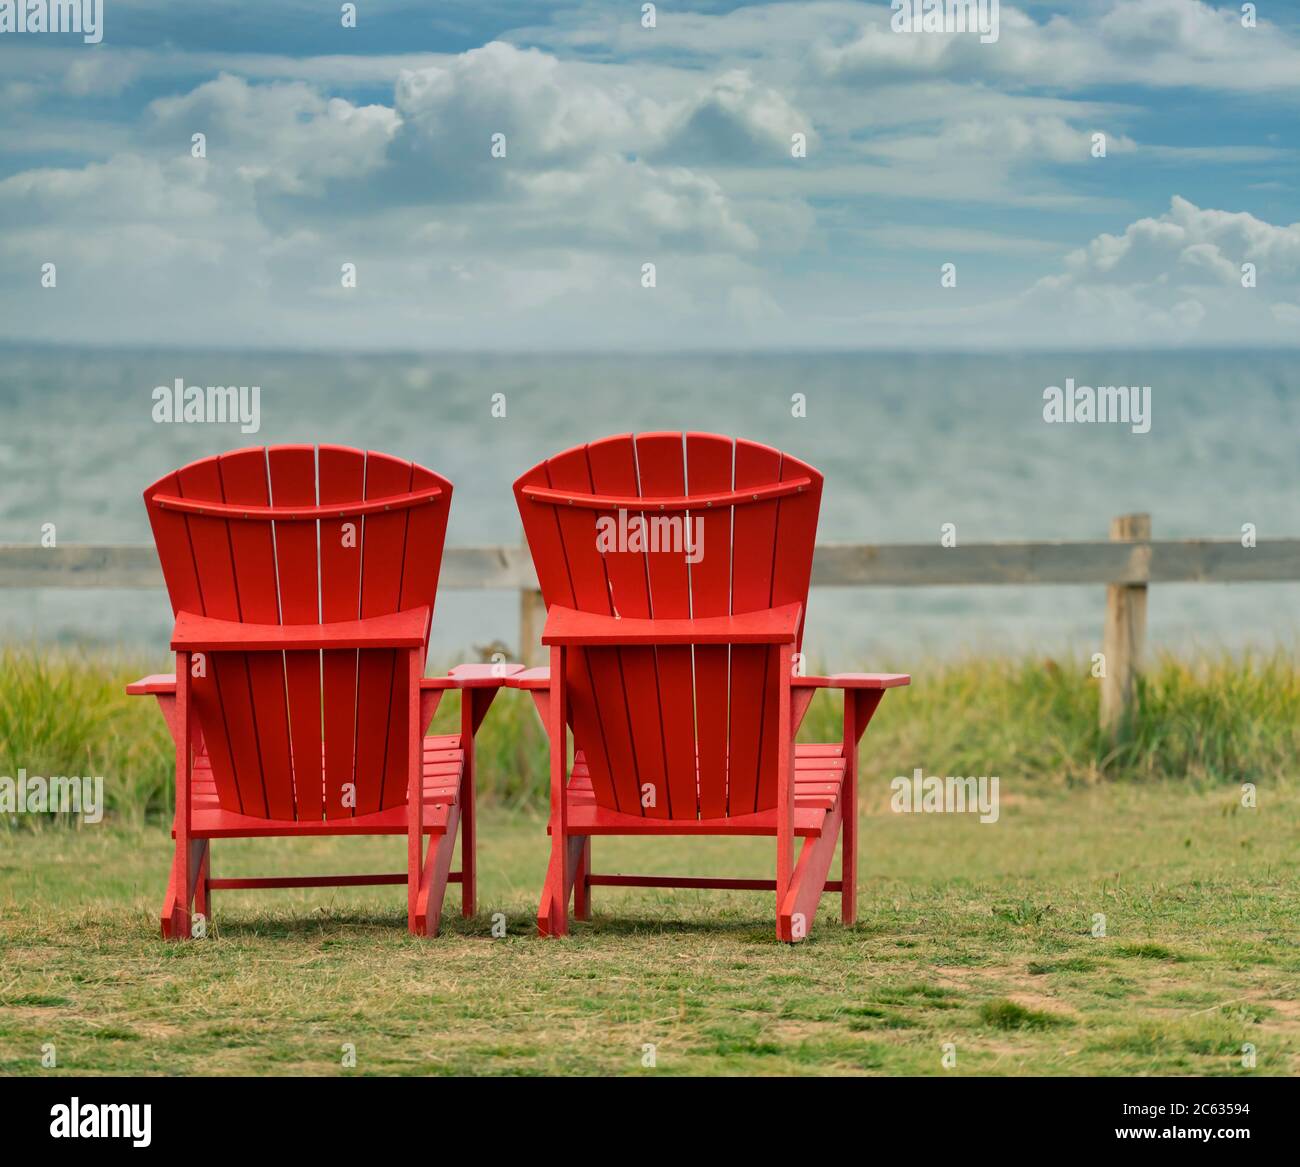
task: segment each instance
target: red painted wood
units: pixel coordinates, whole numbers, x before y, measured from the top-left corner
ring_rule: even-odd
[[[450,682],[447,687],[462,689],[482,689],[494,691],[510,678],[526,671],[523,665],[512,662],[498,663],[476,663],[457,665],[450,669],[446,680]],[[422,679],[422,685],[428,684],[430,679]],[[437,681],[445,680],[439,677]]]
[[[591,837],[578,837],[580,845],[576,861],[573,885],[574,917],[581,921],[588,921],[591,917]]]
[[[639,774],[631,733],[627,695],[617,653],[575,652],[568,654],[571,673],[568,683],[575,732],[592,765],[594,782],[612,790],[614,804],[626,812],[640,813],[641,796]],[[576,608],[609,617],[613,612],[608,576],[596,543],[596,516],[591,512],[565,508],[556,513]],[[592,490],[586,448],[580,447],[552,458],[547,465],[550,483],[559,489]]]
[[[259,653],[246,658],[250,693],[262,781],[269,817],[293,820],[295,814],[283,654]],[[279,625],[280,611],[273,531],[269,523],[226,523],[239,602],[240,621],[251,624]],[[217,459],[225,498],[232,504],[266,505],[269,501],[266,450],[256,448],[227,453]]]
[[[870,690],[905,686],[910,684],[910,675],[904,674],[839,673],[826,676],[807,675],[793,677],[794,688],[831,688],[847,690],[865,689]]]
[[[822,833],[816,838],[807,840],[802,849],[797,866],[792,874],[788,891],[778,902],[777,937],[784,942],[793,943],[806,939],[811,932],[820,896],[827,883],[826,875],[829,870],[841,824],[841,808],[838,803],[828,814]]]
[[[841,921],[848,926],[856,922],[857,841],[858,815],[857,790],[858,765],[857,693],[846,689],[844,696],[841,750],[846,763],[842,794],[843,805],[842,810],[841,874],[844,888],[841,904]]]
[[[697,765],[693,647],[660,646],[655,649],[659,687],[659,712],[662,724],[664,758],[668,771],[668,793],[659,799],[669,817],[694,819],[698,816]],[[676,548],[670,538],[668,547],[645,553],[652,614],[655,622],[691,620],[690,580],[686,546],[690,535],[682,529]],[[682,434],[643,434],[636,438],[636,456],[642,493],[650,496],[683,495],[686,491],[684,439]],[[640,713],[648,720],[653,714],[652,708]],[[654,522],[659,516],[649,512],[646,517]],[[676,518],[690,520],[693,512]]]
[[[857,845],[846,817],[855,814],[856,743],[870,711],[860,703],[908,680],[901,674],[854,674],[842,678],[852,697],[842,742],[795,746],[794,733],[817,689],[835,685],[835,678],[796,678],[794,655],[801,644],[823,480],[808,464],[753,442],[695,433],[618,436],[566,451],[520,476],[515,493],[549,613],[543,640],[566,666],[522,671],[506,683],[532,692],[552,744],[552,857],[538,918],[543,935],[566,932],[569,888],[600,886],[750,887],[778,892],[778,934],[789,939],[795,915],[806,908],[809,923],[822,891],[841,891],[846,921],[852,918],[855,864],[846,850],[846,881],[825,879],[838,832]],[[585,850],[592,835],[762,835],[778,837],[776,880],[702,880],[593,874]],[[653,519],[660,511],[704,523],[703,558],[689,565],[684,554],[617,547],[593,557],[597,524],[610,518]],[[627,797],[625,775],[632,771],[638,783],[667,774],[670,818],[647,814]],[[565,723],[574,726],[574,762],[567,772]],[[807,841],[796,862],[795,839]]]
[[[771,603],[777,605],[792,602],[802,602],[806,619],[812,565],[823,484],[823,477],[818,471],[787,454],[782,454],[780,477],[783,483],[797,482],[810,484],[794,494],[782,497],[778,500],[775,538],[777,550],[773,561]],[[798,642],[802,645],[802,623]]]
[[[177,686],[176,707],[177,722],[175,779],[176,807],[174,831],[175,847],[171,876],[161,916],[161,932],[164,939],[187,939],[190,935],[189,903],[186,894],[189,882],[189,865],[191,857],[192,823],[191,775],[192,759],[192,727],[195,715],[192,706],[193,684],[187,679],[191,676],[189,655],[184,652],[177,654],[177,668],[181,679]]]
[[[450,866],[455,843],[459,806],[449,808],[447,829],[438,837],[431,841],[421,877],[415,917],[412,923],[412,932],[417,935],[432,936],[437,935],[447,885],[450,880]]]
[[[714,646],[698,645],[694,651],[696,699],[695,715],[699,762],[699,812],[702,819],[717,818],[727,813],[728,751],[728,718],[730,689],[731,649],[729,644]],[[732,511],[724,508],[706,508],[703,517],[703,557],[689,568],[693,619],[699,620],[731,615]],[[704,494],[729,492],[733,486],[734,450],[732,440],[709,434],[691,433],[686,436],[688,490]]]
[[[769,694],[775,695],[775,678],[769,677],[770,651],[749,647],[733,647],[731,656],[732,664],[729,715],[729,814],[742,814],[775,806],[775,792],[770,783],[764,783],[766,797],[759,801],[760,771],[766,761],[768,773],[775,777],[774,710],[769,710]],[[769,500],[734,511],[733,525],[732,570],[732,613],[760,611],[771,607],[771,578],[775,547],[777,501]],[[735,483],[737,488],[757,486],[779,480],[780,452],[747,441],[737,441],[735,452]]]
[[[618,618],[573,610],[556,605],[550,609],[542,638],[544,644],[617,647],[622,644],[666,645],[716,644],[764,645],[794,644],[802,608],[794,604],[739,615],[688,619],[649,619]]]
[[[655,648],[624,646],[621,637],[613,642],[620,646],[614,655],[622,677],[626,699],[626,712],[632,744],[638,790],[644,792],[647,786],[654,792],[653,805],[644,807],[644,798],[623,807],[631,813],[642,813],[655,817],[668,817],[669,801],[659,680]],[[604,554],[604,564],[609,583],[611,607],[617,617],[647,620],[652,616],[646,552],[616,546]],[[621,435],[590,444],[588,458],[593,489],[635,497],[638,490],[637,454],[630,435]],[[595,523],[606,518],[618,521],[617,509],[584,514],[592,519],[592,539],[596,536]],[[634,509],[627,518],[641,517],[641,512]]]
[[[174,473],[165,476],[144,491],[144,498],[165,580],[174,611],[185,609],[200,612],[205,610],[186,516],[164,512],[151,501],[158,492],[181,492],[180,475]],[[204,724],[225,726],[220,717],[220,705],[215,673],[205,669],[202,677],[192,679],[192,731],[196,741],[202,736],[200,727]],[[223,732],[206,745],[230,805],[238,806],[238,794],[229,747]]]
[[[357,683],[358,653],[354,650],[324,652],[322,662],[325,814],[327,818],[352,817],[353,808],[345,804],[345,793],[352,784],[357,724]],[[360,612],[363,519],[322,519],[319,524],[321,619],[325,622],[356,621]],[[364,496],[365,456],[361,451],[343,447],[321,446],[318,452],[318,497],[321,503],[346,503]]]
[[[174,674],[151,674],[127,685],[126,692],[130,695],[150,695],[175,694],[176,686],[176,679]]]
[[[361,651],[358,659],[356,738],[356,815],[368,814],[405,799],[406,751],[401,745],[407,700],[405,660],[396,652],[377,649]],[[364,618],[394,612],[399,606],[408,514],[400,510],[363,517],[360,615]],[[406,462],[373,451],[366,453],[366,498],[385,497],[410,489],[411,466]]]
[[[408,929],[411,934],[421,934],[422,928],[420,894],[424,876],[423,847],[424,824],[423,789],[423,774],[424,752],[422,746],[424,730],[420,718],[419,676],[421,671],[416,653],[411,649],[405,655],[409,678],[406,694],[408,706],[408,719],[406,727],[407,815],[408,837]]]
[[[776,836],[779,831],[776,808],[744,815],[711,820],[697,819],[653,819],[609,810],[592,802],[585,803],[574,801],[568,809],[569,831],[575,834],[591,835],[756,836]],[[820,835],[825,821],[826,807],[813,805],[806,806],[796,803],[794,815],[794,836],[799,837]]]
[[[796,757],[793,736],[794,719],[791,698],[791,688],[787,680],[778,685],[777,718],[778,726],[776,780],[778,827],[776,865],[776,890],[778,905],[782,904],[790,886],[794,863],[794,839],[793,826],[796,803],[795,797]],[[777,652],[775,663],[779,677],[788,678],[791,674],[792,648],[784,644]]]
[[[171,642],[173,649],[228,651],[256,654],[272,654],[290,649],[356,648],[365,649],[419,649],[426,643],[429,611],[422,607],[334,624],[312,625],[259,624],[213,619],[184,612],[178,615]]]
[[[552,681],[547,709],[546,727],[550,741],[550,784],[551,804],[548,828],[551,835],[551,853],[538,916],[538,932],[544,936],[563,936],[568,932],[567,901],[568,874],[566,870],[569,817],[566,788],[569,773],[567,732],[569,689],[567,656],[570,650],[557,646],[550,651]],[[622,815],[631,821],[652,822],[639,815]]]
[[[772,879],[694,877],[680,877],[653,875],[592,874],[587,881],[593,886],[630,887],[667,887],[676,888],[775,891],[777,882]],[[840,880],[825,880],[823,891],[841,891],[842,885]]]
[[[295,804],[300,819],[319,820],[324,816],[321,654],[315,650],[284,652],[290,735],[293,753]],[[282,622],[287,626],[312,625],[321,623],[317,522],[278,521],[273,525]],[[316,452],[312,446],[282,446],[267,451],[271,503],[289,508],[312,507],[316,501]]]
[[[647,487],[643,479],[641,491],[627,490],[619,494],[603,488],[595,482],[591,493],[534,486],[522,487],[522,495],[533,502],[558,506],[583,508],[609,512],[617,510],[671,512],[717,507],[728,508],[800,493],[812,487],[812,478],[792,478],[788,480],[742,490],[686,492],[683,487],[670,494],[659,493],[658,488]],[[667,435],[640,435],[636,440],[638,446],[648,438],[669,437],[680,442],[682,434]],[[626,439],[618,438],[603,441],[621,441]],[[591,443],[591,449],[600,443]]]
[[[238,451],[194,463],[152,485],[145,495],[175,613],[178,677],[145,677],[128,691],[156,695],[177,745],[177,848],[163,917],[165,935],[188,936],[191,903],[206,911],[211,889],[392,883],[391,876],[211,878],[209,841],[214,838],[299,837],[346,834],[413,834],[416,858],[403,878],[411,889],[411,920],[425,933],[435,932],[446,886],[467,876],[449,871],[456,832],[472,794],[472,740],[496,691],[519,666],[490,671],[469,667],[426,685],[422,676],[452,484],[410,462],[344,448],[296,446]],[[459,735],[423,737],[437,699],[445,687],[463,688],[468,748]],[[473,849],[470,845],[467,905],[473,905]],[[345,805],[344,792],[355,781],[356,807]],[[197,678],[187,671],[192,658],[205,666]],[[423,855],[426,836],[437,840]]]
[[[232,783],[242,813],[268,815],[247,659],[242,653],[204,653],[203,665],[216,682],[215,701],[206,700],[207,694],[196,691],[196,709],[213,757],[219,790],[227,794]],[[232,550],[226,523],[213,517],[187,516],[187,523],[202,596],[201,614],[235,622],[242,618]],[[218,459],[211,458],[192,464],[177,473],[184,496],[218,500],[224,499]],[[226,763],[224,752],[212,748],[220,741],[226,746],[232,771],[229,781],[223,771]]]
[[[323,518],[349,518],[421,507],[440,501],[443,491],[441,487],[435,486],[400,492],[392,495],[371,498],[346,505],[272,505],[234,498],[224,503],[187,498],[175,495],[159,494],[154,496],[155,503],[163,509],[236,521],[268,522],[275,521],[317,521]]]
[[[276,889],[314,887],[376,886],[405,884],[408,878],[406,873],[387,874],[335,875],[313,876],[222,878],[210,880],[209,885],[214,890]]]

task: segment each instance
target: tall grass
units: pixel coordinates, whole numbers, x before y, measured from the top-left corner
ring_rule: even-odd
[[[887,695],[863,744],[863,776],[869,781],[923,769],[927,775],[1000,775],[1002,780],[1046,786],[1106,781],[1257,782],[1295,776],[1300,749],[1300,674],[1295,653],[1280,652],[1266,656],[1156,659],[1140,683],[1140,711],[1118,745],[1104,740],[1097,727],[1097,683],[1080,660],[975,659],[915,665],[913,686]],[[151,669],[118,656],[12,649],[0,649],[0,775],[104,775],[109,812],[133,820],[167,815],[170,807],[173,761],[172,744],[152,699],[125,697],[124,684]],[[548,779],[545,738],[528,695],[506,690],[499,696],[478,736],[479,795],[518,807],[544,804]],[[838,695],[818,694],[800,733],[801,740],[839,740]],[[446,696],[434,722],[434,732],[453,732],[458,726],[457,697]]]

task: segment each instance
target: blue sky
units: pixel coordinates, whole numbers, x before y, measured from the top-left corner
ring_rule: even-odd
[[[641,3],[360,2],[357,29],[342,28],[337,4],[285,0],[265,5],[105,0],[103,44],[84,46],[76,36],[0,34],[0,338],[75,343],[438,349],[861,347],[918,348],[1294,345],[1300,335],[1300,2],[1262,0],[1256,28],[1243,27],[1240,5],[1168,0],[1001,4],[996,43],[970,33],[894,32],[889,3],[658,4],[655,28],[643,28]],[[792,134],[806,135],[807,157],[791,157]],[[192,157],[192,134],[206,134],[207,157]],[[956,287],[941,286],[942,265],[955,264]],[[343,264],[356,265],[356,287],[342,287]],[[1106,134],[1106,157],[1093,157],[1093,134]],[[1242,287],[1242,264],[1254,264],[1256,287]],[[56,286],[41,287],[46,263],[56,264]],[[496,133],[505,135],[506,157],[490,155]]]

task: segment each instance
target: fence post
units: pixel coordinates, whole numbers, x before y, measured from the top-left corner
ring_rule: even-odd
[[[1147,619],[1147,584],[1112,584],[1108,586],[1103,642],[1105,669],[1100,696],[1100,724],[1104,733],[1113,739],[1136,711],[1136,675],[1141,670]],[[1151,518],[1149,514],[1131,514],[1112,518],[1109,539],[1119,542],[1145,542],[1151,539]]]
[[[519,652],[521,662],[530,667],[538,666],[541,662],[540,636],[545,620],[545,608],[541,591],[530,588],[521,588],[519,594],[520,607],[519,620]]]

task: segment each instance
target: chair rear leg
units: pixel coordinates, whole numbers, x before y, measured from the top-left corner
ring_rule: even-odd
[[[591,917],[590,885],[589,880],[591,873],[591,836],[584,836],[574,879],[574,917],[580,921],[588,921]]]
[[[211,890],[210,886],[211,872],[211,845],[210,840],[203,840],[194,897],[196,914],[202,915],[207,923],[211,923]]]

